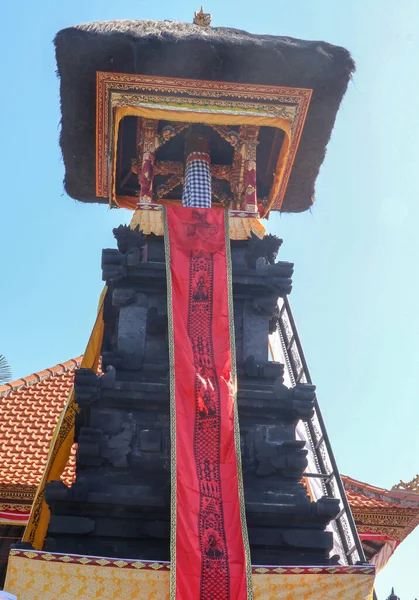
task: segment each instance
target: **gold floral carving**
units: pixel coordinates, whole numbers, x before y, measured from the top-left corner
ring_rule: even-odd
[[[388,536],[398,541],[402,541],[415,527],[419,522],[419,509],[404,507],[396,507],[384,509],[369,510],[352,508],[358,532],[363,533],[370,532]]]
[[[3,503],[0,503],[0,511],[5,511],[16,512],[27,513],[30,511],[31,505],[29,504],[4,503]]]
[[[392,490],[403,491],[415,493],[419,493],[419,474],[409,482],[405,482],[401,480],[400,481],[400,482],[392,487]]]
[[[199,12],[195,12],[193,22],[194,24],[205,28],[209,28],[211,25],[211,21],[212,17],[210,13],[205,13],[202,6]]]
[[[183,110],[187,121],[187,111],[203,113],[202,123],[206,122],[205,114],[224,114],[224,124],[226,115],[273,119],[284,119],[291,135],[287,161],[281,169],[280,184],[274,197],[270,198],[269,205],[279,210],[284,195],[301,134],[313,90],[301,88],[291,88],[262,85],[183,79],[127,74],[98,72],[97,77],[97,116],[96,129],[97,141],[96,194],[100,197],[110,198],[111,194],[110,184],[111,180],[108,157],[113,140],[113,107],[146,107],[150,109]],[[228,136],[230,127],[226,126],[224,135]]]
[[[143,106],[168,109],[170,107],[188,109],[195,112],[220,112],[220,108],[226,111],[234,109],[234,114],[252,114],[273,117],[283,118],[291,121],[295,117],[296,111],[295,106],[286,106],[270,104],[258,102],[249,102],[241,101],[235,102],[219,99],[215,102],[200,98],[184,98],[168,96],[142,95],[135,93],[114,93],[112,96],[112,107],[137,106]]]
[[[170,175],[183,176],[184,166],[181,162],[175,161],[157,161],[155,165],[155,175]],[[218,179],[230,180],[230,174],[231,168],[229,165],[225,165],[211,164],[211,175]]]
[[[174,189],[183,183],[183,175],[179,176],[177,175],[169,176],[167,180],[157,188],[156,193],[158,199],[162,199],[166,195]]]
[[[36,486],[18,485],[0,485],[0,496],[3,501],[12,500],[16,500],[32,502],[36,492]]]

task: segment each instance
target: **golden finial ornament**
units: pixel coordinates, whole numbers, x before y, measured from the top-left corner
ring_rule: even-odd
[[[197,25],[205,28],[209,28],[211,25],[211,19],[212,17],[210,13],[205,13],[202,6],[199,12],[195,11],[193,23]]]
[[[402,491],[415,493],[419,493],[419,474],[409,482],[405,482],[401,480],[400,482],[392,487],[392,490],[398,491]]]

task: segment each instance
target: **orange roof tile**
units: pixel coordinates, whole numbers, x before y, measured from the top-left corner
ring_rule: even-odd
[[[411,508],[414,510],[419,510],[419,494],[414,492],[409,492],[393,490],[387,490],[383,488],[379,488],[366,483],[361,482],[347,476],[342,476],[342,480],[344,484],[345,490],[352,509],[356,508],[365,509],[385,509],[401,507],[406,508]]]
[[[73,384],[74,370],[80,366],[82,357],[78,357],[49,369],[36,373],[0,387],[0,485],[4,488],[12,486],[37,486],[44,470],[50,442],[56,423]],[[75,453],[74,451],[62,479],[68,484],[74,479]]]
[[[365,534],[378,534],[387,536],[399,542],[403,541],[419,524],[419,493],[396,490],[388,490],[370,485],[342,475],[342,478],[348,499],[356,524],[359,533],[364,535],[365,540]]]

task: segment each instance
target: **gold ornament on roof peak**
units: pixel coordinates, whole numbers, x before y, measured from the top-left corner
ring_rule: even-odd
[[[195,11],[193,23],[200,26],[205,28],[209,28],[211,25],[211,21],[212,15],[209,13],[205,13],[202,6],[199,12]]]
[[[407,483],[403,481],[400,481],[400,483],[393,486],[392,490],[403,491],[411,492],[415,493],[419,493],[419,473],[417,476],[413,478],[410,482]]]

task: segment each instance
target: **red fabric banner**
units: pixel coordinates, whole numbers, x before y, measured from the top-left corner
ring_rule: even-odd
[[[251,576],[241,475],[240,448],[236,402],[236,389],[234,343],[232,324],[231,268],[228,232],[224,211],[167,206],[165,210],[165,233],[170,341],[171,382],[172,496],[171,532],[171,600],[245,600],[251,598]]]

